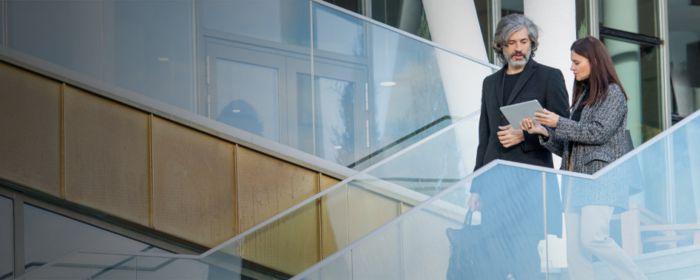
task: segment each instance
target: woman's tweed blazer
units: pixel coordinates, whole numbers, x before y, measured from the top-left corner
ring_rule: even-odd
[[[545,141],[540,137],[541,144],[554,153],[562,157],[562,169],[591,175],[628,152],[625,130],[626,126],[627,108],[626,99],[620,87],[616,84],[612,84],[608,87],[606,99],[592,106],[587,105],[582,109],[580,121],[576,121],[566,118],[560,117],[556,129],[549,129],[550,137]],[[577,209],[586,205],[607,205],[616,207],[618,210],[627,208],[629,195],[629,184],[624,183],[625,178],[610,178],[612,177],[621,177],[611,173],[610,176],[606,176],[592,183],[586,180],[576,179],[564,184],[565,188],[564,199],[567,209]],[[582,103],[578,99],[571,111],[572,112]],[[569,155],[569,145],[574,145]]]

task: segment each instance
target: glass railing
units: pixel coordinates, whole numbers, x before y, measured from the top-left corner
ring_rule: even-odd
[[[25,279],[56,279],[55,275],[89,275],[93,279],[127,278],[134,279],[164,279],[174,275],[186,275],[193,279],[210,279],[248,277],[262,271],[273,271],[278,278],[295,277],[300,279],[440,279],[453,272],[474,279],[489,279],[495,274],[512,273],[506,259],[515,256],[525,257],[535,269],[555,277],[567,273],[566,244],[561,211],[556,205],[559,198],[571,204],[581,189],[619,187],[631,194],[629,210],[613,218],[611,234],[628,254],[632,255],[644,272],[665,279],[682,279],[690,266],[700,267],[699,263],[690,261],[700,254],[695,238],[699,229],[700,161],[697,142],[700,136],[700,113],[696,113],[595,174],[586,175],[502,161],[496,161],[469,175],[474,151],[463,153],[456,142],[471,141],[461,130],[476,138],[473,128],[477,125],[475,116],[461,120],[375,165],[358,175],[332,187],[256,227],[200,256],[181,256],[146,254],[80,253],[58,260],[27,275]],[[472,215],[473,224],[464,229],[466,196],[473,186],[488,187],[488,192],[482,192],[482,213]],[[466,271],[458,266],[460,258],[475,260],[478,268]],[[604,279],[612,277],[601,264],[596,264],[596,273]],[[522,247],[522,236],[534,236],[535,243]],[[663,278],[674,272],[674,278]],[[429,192],[438,193],[431,198]]]
[[[380,159],[389,155],[388,148],[409,135],[416,140],[416,131],[447,116],[461,117],[478,109],[482,79],[493,71],[493,66],[438,47],[429,42],[317,0],[252,0],[92,1],[5,1],[0,20],[0,52],[4,58],[51,72],[69,81],[105,92],[212,129],[220,130],[222,123],[234,128],[223,131],[260,144],[264,138],[348,167],[363,168],[368,156]]]
[[[493,162],[401,216],[298,275],[293,279],[505,279],[509,273],[517,279],[543,273],[549,274],[549,279],[567,279],[568,267],[566,251],[574,248],[567,246],[566,238],[576,238],[571,234],[559,235],[563,228],[562,223],[573,232],[578,232],[571,227],[576,217],[562,218],[562,211],[556,206],[559,188],[566,208],[585,205],[586,192],[606,193],[605,189],[619,191],[629,198],[629,208],[625,211],[614,211],[609,234],[650,279],[695,279],[700,262],[695,261],[700,255],[700,146],[700,112],[695,114],[592,175],[587,175],[502,161]],[[463,194],[475,186],[482,186],[482,211],[472,215],[469,224]],[[594,268],[597,279],[611,279],[615,277],[603,263],[595,262]],[[543,201],[550,202],[539,212],[534,205]],[[532,239],[522,239],[533,234],[539,235]]]
[[[344,247],[464,178],[473,168],[477,142],[478,116],[476,112],[447,126],[406,148],[374,164],[358,174],[339,183],[235,237],[200,256],[189,256],[99,253],[92,252],[78,253],[58,260],[26,275],[26,279],[50,279],[56,269],[67,275],[88,275],[95,280],[108,275],[135,273],[138,279],[163,279],[183,267],[205,267],[196,279],[205,279],[211,275],[222,275],[235,278],[248,273],[275,273],[283,278],[292,276],[303,271]],[[454,198],[457,205],[466,198],[467,192]],[[152,265],[148,262],[161,258],[161,265]],[[105,260],[104,263],[92,263],[94,260]]]

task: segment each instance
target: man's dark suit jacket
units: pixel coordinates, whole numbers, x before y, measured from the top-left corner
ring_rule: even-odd
[[[540,144],[537,135],[531,135],[526,132],[524,141],[510,148],[504,148],[497,138],[498,126],[508,125],[508,122],[500,110],[501,106],[513,104],[536,99],[545,108],[563,117],[568,117],[569,113],[568,97],[562,73],[557,69],[539,64],[531,59],[526,65],[508,98],[504,104],[503,83],[507,65],[497,72],[485,78],[483,82],[479,131],[479,142],[475,170],[494,160],[499,159],[553,168],[552,154]],[[534,172],[516,172],[520,175],[513,174],[508,180],[509,172],[502,172],[502,167],[500,171],[487,172],[475,178],[470,192],[480,193],[483,208],[484,222],[488,222],[488,218],[501,220],[503,226],[512,223],[527,223],[525,231],[535,234],[543,233],[543,206],[541,173],[539,178],[527,175]],[[550,234],[561,235],[561,202],[556,181],[553,177],[548,180],[548,221]]]

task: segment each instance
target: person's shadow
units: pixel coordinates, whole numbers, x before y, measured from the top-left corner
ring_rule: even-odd
[[[217,117],[216,120],[246,131],[255,134],[262,136],[263,134],[263,125],[260,121],[257,113],[253,107],[247,102],[241,99],[237,99],[232,101],[223,108]]]

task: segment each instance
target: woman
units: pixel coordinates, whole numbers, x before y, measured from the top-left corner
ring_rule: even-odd
[[[627,111],[626,96],[615,71],[612,61],[604,46],[598,39],[589,36],[572,43],[571,50],[572,69],[576,79],[573,91],[574,104],[571,108],[571,118],[560,118],[557,114],[547,111],[535,113],[535,120],[541,125],[536,125],[531,119],[524,119],[521,123],[521,128],[532,134],[539,134],[541,144],[558,155],[563,156],[561,169],[588,174],[593,174],[628,151],[625,132]],[[620,279],[647,279],[624,251],[609,236],[609,225],[613,211],[627,208],[629,186],[622,184],[602,184],[570,185],[566,195],[566,211],[567,253],[570,279],[596,279],[592,264],[592,255],[596,257],[607,264],[613,273]]]

